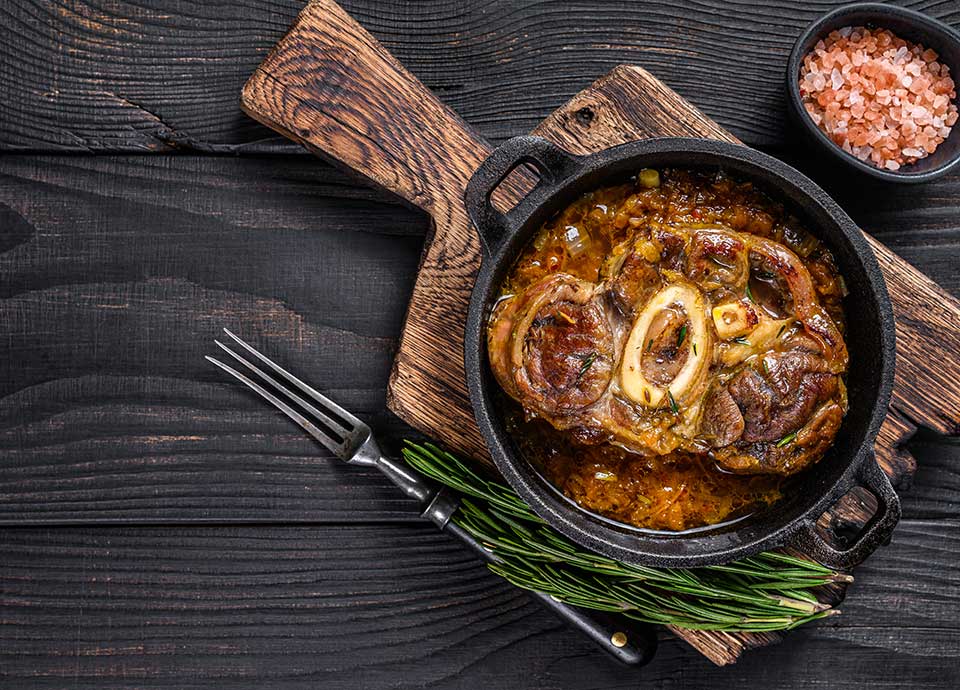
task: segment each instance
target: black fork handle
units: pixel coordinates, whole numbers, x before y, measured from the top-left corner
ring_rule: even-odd
[[[540,592],[529,591],[530,595],[570,626],[578,630],[613,657],[626,664],[640,666],[647,664],[654,657],[657,647],[656,631],[652,625],[637,622],[620,615],[578,608],[564,603]],[[486,562],[497,562],[496,556],[487,550],[463,528],[451,521],[447,523],[444,531],[453,535],[472,550]]]
[[[546,594],[530,591],[530,595],[572,627],[578,630],[616,659],[626,664],[640,666],[647,664],[654,657],[657,647],[657,637],[655,627],[649,624],[633,621],[622,615],[577,608],[559,601]],[[404,463],[387,458],[383,458],[375,465],[397,486],[407,495],[420,501],[423,508],[422,517],[432,522],[442,530],[455,537],[486,562],[497,562],[497,557],[485,548],[471,534],[451,520],[459,507],[459,500],[444,489],[438,490],[422,476]]]

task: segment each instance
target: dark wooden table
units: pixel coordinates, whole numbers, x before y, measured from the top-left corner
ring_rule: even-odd
[[[0,512],[0,680],[1,687],[463,687],[510,688],[707,687],[957,687],[960,676],[960,444],[922,432],[910,447],[921,463],[892,544],[860,568],[840,617],[792,633],[785,644],[749,653],[738,665],[719,670],[683,644],[666,638],[656,661],[641,672],[616,666],[444,536],[418,521],[410,507],[377,473],[344,467],[325,455],[292,426],[202,361],[224,325],[243,333],[369,420],[390,449],[412,432],[385,410],[384,386],[427,225],[425,218],[315,159],[247,119],[236,106],[240,86],[296,15],[300,0],[212,2],[0,1]],[[824,169],[784,120],[782,73],[789,47],[805,23],[835,3],[769,2],[416,2],[353,0],[343,4],[422,80],[493,141],[528,131],[557,105],[620,62],[642,64],[746,142],[791,161],[830,189],[861,225],[956,295],[960,294],[960,174],[919,188],[891,190]],[[960,27],[960,3],[904,2]]]

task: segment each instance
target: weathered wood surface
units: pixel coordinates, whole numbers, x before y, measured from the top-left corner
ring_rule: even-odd
[[[0,158],[0,325],[0,521],[8,523],[99,521],[288,521],[414,519],[404,498],[378,473],[349,469],[318,452],[318,446],[251,395],[243,393],[203,360],[224,325],[251,339],[368,419],[390,448],[406,428],[384,410],[384,391],[424,232],[424,219],[308,158],[283,159],[202,157],[41,157],[10,155]]]
[[[520,593],[489,573],[460,546],[425,525],[228,528],[46,529],[0,530],[0,578],[4,589],[0,636],[0,686],[5,687],[135,688],[156,687],[408,688],[522,688],[526,689],[655,687],[680,688],[738,687],[955,688],[960,664],[960,641],[954,617],[960,601],[958,521],[924,522],[906,520],[884,556],[864,564],[840,618],[803,628],[782,644],[750,653],[736,666],[719,669],[691,654],[678,640],[663,639],[656,662],[640,671],[614,664]]]
[[[783,107],[782,70],[793,41],[810,21],[845,0],[812,3],[795,0],[732,3],[727,0],[676,0],[669,2],[570,0],[546,2],[504,0],[477,3],[467,0],[346,0],[341,4],[418,77],[485,137],[495,142],[534,128],[551,109],[621,62],[642,64],[738,137],[754,145],[779,146],[792,135]],[[295,151],[298,147],[245,118],[236,108],[236,93],[301,11],[305,0],[226,0],[217,3],[139,2],[132,0],[18,0],[0,4],[0,65],[18,65],[14,78],[0,79],[0,145],[31,150],[100,151]],[[908,6],[960,26],[960,6],[940,0],[898,0],[895,4]]]
[[[372,473],[341,466],[301,438],[296,428],[197,362],[223,317],[237,318],[275,354],[360,411],[393,448],[406,429],[384,409],[383,387],[426,228],[425,220],[308,157],[201,158],[0,156],[0,202],[16,210],[0,209],[0,347],[0,507],[7,524],[71,520],[318,522],[305,528],[11,529],[0,530],[0,655],[0,687],[424,687],[635,687],[707,687],[730,683],[779,687],[955,687],[960,684],[955,597],[960,551],[952,537],[960,525],[960,448],[927,434],[909,446],[920,463],[894,543],[860,568],[841,615],[719,671],[682,644],[666,639],[656,662],[639,674],[617,668],[544,612],[485,572],[453,544],[423,526],[386,524],[410,519],[406,504]],[[598,74],[621,62],[641,62],[740,138],[774,151],[824,184],[861,225],[952,293],[960,294],[959,177],[916,188],[892,190],[829,174],[782,123],[779,62],[803,23],[834,3],[609,2],[485,3],[350,0],[345,7],[487,138],[496,141],[529,129]],[[293,153],[299,150],[238,113],[235,93],[301,8],[300,0],[206,3],[58,2],[0,2],[0,148],[42,152],[167,150]],[[299,559],[296,577],[269,566],[284,560],[253,545],[282,542]],[[951,2],[906,3],[960,26],[960,10]],[[194,302],[156,287],[165,282],[202,286]],[[476,578],[477,599],[466,609],[449,601],[463,601],[460,576]],[[259,318],[262,305],[289,312],[278,327]],[[211,323],[174,319],[200,303]],[[292,577],[319,583],[304,597]],[[344,353],[357,360],[355,378],[342,366]],[[398,620],[411,610],[420,615],[411,626]],[[124,388],[112,380],[120,359]],[[139,591],[112,587],[119,577]],[[325,618],[309,617],[322,600]],[[130,105],[97,94],[119,93]],[[424,540],[412,558],[407,545]]]

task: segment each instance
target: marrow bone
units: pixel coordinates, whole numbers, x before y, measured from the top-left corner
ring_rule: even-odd
[[[621,368],[620,385],[625,395],[635,402],[646,407],[660,407],[666,403],[665,398],[671,397],[678,406],[687,401],[688,394],[700,388],[709,369],[710,355],[712,351],[703,295],[698,289],[685,284],[672,284],[659,291],[646,305],[634,323],[625,346]],[[687,328],[684,339],[689,345],[680,352],[686,352],[686,359],[674,378],[667,385],[659,385],[649,380],[643,371],[642,360],[649,342],[656,334],[649,332],[658,314],[663,310],[679,306],[687,315]]]

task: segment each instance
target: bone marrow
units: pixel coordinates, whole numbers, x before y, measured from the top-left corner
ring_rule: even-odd
[[[687,285],[673,284],[663,288],[645,305],[630,329],[621,362],[620,383],[623,393],[635,403],[648,408],[660,408],[668,396],[678,405],[696,395],[705,379],[709,368],[710,334],[707,328],[704,299],[699,291]],[[655,358],[650,356],[655,342],[662,341],[665,332],[667,341],[665,349],[662,345],[657,350],[668,354]],[[658,378],[656,374],[664,371],[668,374]]]

